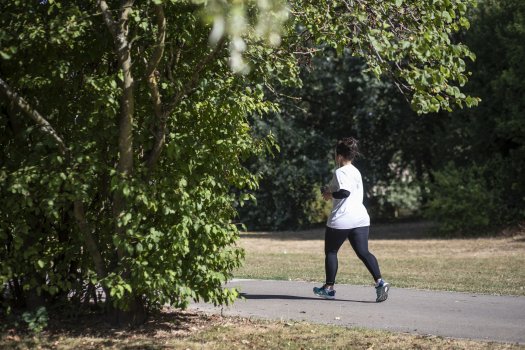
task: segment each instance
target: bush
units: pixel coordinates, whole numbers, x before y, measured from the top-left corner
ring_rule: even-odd
[[[448,233],[467,235],[485,233],[495,226],[501,223],[502,217],[498,210],[502,205],[498,193],[498,186],[493,182],[497,182],[496,178],[489,175],[489,165],[482,166],[474,165],[461,168],[448,164],[444,169],[434,172],[435,181],[430,187],[431,198],[425,211],[425,216],[436,221],[440,226],[441,231]]]

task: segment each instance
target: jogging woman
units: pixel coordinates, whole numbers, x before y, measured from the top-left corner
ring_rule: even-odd
[[[327,221],[325,233],[325,263],[326,283],[321,287],[314,287],[313,291],[318,296],[329,299],[335,299],[335,291],[334,287],[338,266],[337,254],[343,243],[348,239],[355,253],[364,264],[374,279],[376,291],[376,302],[381,302],[387,299],[390,285],[382,279],[377,259],[368,249],[368,243],[370,219],[367,211],[363,204],[363,186],[361,174],[352,162],[359,153],[357,140],[350,137],[338,141],[335,150],[335,160],[338,167],[335,171],[330,185],[322,190],[324,200],[333,200],[333,207]]]

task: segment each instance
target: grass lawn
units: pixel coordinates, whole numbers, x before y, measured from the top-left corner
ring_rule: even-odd
[[[488,349],[525,349],[525,346],[464,340],[460,340],[431,336],[421,336],[356,328],[351,329],[335,326],[317,325],[301,322],[284,322],[266,321],[235,317],[224,317],[171,310],[167,310],[151,318],[145,326],[130,330],[115,330],[94,317],[86,317],[74,322],[56,322],[38,336],[8,333],[0,337],[0,349],[175,349],[215,349],[220,350],[243,349],[427,349],[463,349],[467,350]]]
[[[497,238],[455,239],[436,239],[428,238],[417,224],[407,224],[403,226],[397,226],[389,238],[389,225],[379,225],[371,229],[369,249],[378,259],[383,276],[395,287],[470,292],[509,295],[525,295],[525,237],[521,236]],[[246,252],[246,259],[243,267],[236,272],[236,277],[243,278],[298,280],[324,282],[324,229],[296,232],[258,233],[244,233],[240,243]],[[355,255],[349,243],[345,243],[339,253],[339,269],[336,283],[364,285],[372,284],[372,278],[362,263]],[[406,229],[406,239],[400,239],[399,227]]]
[[[0,335],[0,349],[292,349],[525,349],[525,346],[420,336],[400,333],[333,326],[315,325],[307,323],[267,321],[234,317],[224,317],[168,309],[151,317],[147,324],[134,329],[114,330],[96,315],[85,315],[75,319],[53,319],[47,329],[37,337],[14,329],[5,329]],[[378,259],[384,276],[395,287],[400,287],[515,295],[525,295],[525,237],[461,239],[433,239],[428,237],[419,223],[394,226],[378,225],[371,230],[370,249]],[[236,271],[236,277],[245,278],[305,280],[323,282],[324,275],[323,229],[295,232],[257,233],[243,233],[240,243],[246,250],[245,266]],[[339,252],[339,266],[338,283],[371,284],[371,278],[361,262],[356,258],[348,243]]]

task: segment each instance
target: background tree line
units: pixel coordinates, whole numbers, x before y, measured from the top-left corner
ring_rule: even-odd
[[[352,134],[360,140],[363,156],[356,162],[361,170],[367,191],[365,200],[375,219],[390,219],[401,216],[424,216],[437,222],[443,231],[460,235],[493,232],[522,222],[525,215],[525,131],[524,99],[525,73],[522,62],[525,57],[525,3],[518,0],[507,1],[483,0],[469,13],[470,29],[456,35],[476,54],[476,60],[467,64],[472,75],[465,90],[482,100],[479,106],[469,109],[418,115],[399,91],[395,81],[384,76],[380,81],[370,72],[366,72],[363,60],[352,56],[347,50],[339,54],[329,47],[323,47],[324,55],[312,59],[301,71],[303,86],[275,97],[282,109],[270,119],[256,122],[259,134],[273,132],[281,149],[272,157],[259,159],[251,164],[253,170],[261,172],[263,177],[256,195],[257,203],[241,207],[241,216],[249,227],[263,229],[285,229],[309,226],[325,221],[327,207],[319,195],[319,187],[328,181],[334,165],[332,147],[337,138]]]

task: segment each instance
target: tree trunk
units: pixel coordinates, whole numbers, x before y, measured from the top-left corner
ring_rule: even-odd
[[[64,142],[53,127],[51,125],[37,110],[33,109],[29,103],[21,96],[16,92],[0,77],[0,90],[6,97],[10,104],[12,104],[10,108],[14,106],[18,107],[24,114],[34,120],[39,127],[47,134],[52,137],[62,153],[65,154],[67,153],[67,149]]]
[[[133,327],[141,325],[145,323],[147,319],[147,312],[144,300],[141,298],[134,296],[129,302],[128,309],[126,310],[117,309],[112,307],[108,315],[110,323],[118,327]]]
[[[107,276],[107,272],[103,258],[99,250],[96,242],[92,235],[91,231],[87,224],[85,216],[83,203],[78,200],[74,202],[74,215],[82,237],[83,242],[89,253],[94,264],[95,270],[99,279],[103,279]]]
[[[114,20],[106,1],[99,0],[99,4],[103,13],[104,20],[114,40],[115,50],[123,77],[121,82],[122,94],[120,101],[120,111],[118,145],[119,155],[117,170],[118,174],[124,179],[129,178],[133,171],[133,128],[134,106],[134,93],[133,88],[134,82],[132,74],[131,43],[128,37],[128,17],[132,10],[134,0],[121,0],[118,21]],[[110,322],[118,326],[134,326],[142,324],[146,321],[147,314],[144,300],[136,296],[129,296],[128,307],[125,311],[111,307],[109,315]],[[118,225],[118,221],[128,208],[128,203],[121,190],[116,190],[113,196],[113,215],[115,222],[115,229],[118,235],[122,240],[126,240],[125,233],[127,228],[122,225]],[[123,263],[127,254],[123,249],[117,246],[118,266]],[[121,277],[125,280],[129,279],[130,273],[128,266],[122,266],[123,270]]]

